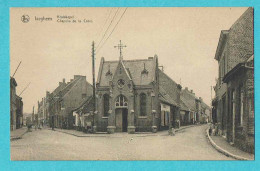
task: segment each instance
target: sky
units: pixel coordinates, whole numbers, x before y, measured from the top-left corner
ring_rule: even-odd
[[[214,58],[221,30],[228,30],[232,25],[243,13],[247,8],[243,7],[229,8],[220,7],[202,8],[134,8],[130,7],[124,12],[125,8],[11,8],[10,13],[10,76],[12,76],[20,61],[22,62],[15,75],[17,83],[17,94],[19,95],[26,86],[30,83],[29,87],[25,90],[21,96],[24,103],[24,113],[31,113],[34,105],[37,111],[37,101],[42,99],[48,91],[52,92],[64,78],[68,81],[75,75],[85,75],[88,82],[92,83],[91,44],[94,41],[96,45],[96,77],[97,77],[101,56],[108,60],[119,60],[119,53],[118,49],[114,48],[120,41],[128,47],[123,49],[123,56],[125,60],[138,59],[146,59],[157,54],[159,61],[159,65],[164,66],[164,72],[176,82],[181,84],[183,88],[187,87],[195,92],[197,97],[202,97],[205,103],[210,105],[211,101],[211,87],[215,85],[218,71],[218,63]],[[29,16],[30,20],[26,23],[22,22],[22,15]],[[50,20],[39,20],[44,17]],[[64,22],[58,21],[61,17]],[[214,96],[214,91],[212,91],[212,96]]]

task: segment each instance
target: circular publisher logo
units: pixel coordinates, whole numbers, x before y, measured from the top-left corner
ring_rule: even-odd
[[[23,15],[21,18],[21,21],[24,23],[28,23],[30,19],[31,18],[27,15]]]

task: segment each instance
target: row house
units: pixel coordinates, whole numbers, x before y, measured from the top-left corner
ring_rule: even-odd
[[[60,82],[58,87],[51,93],[47,92],[47,97],[48,114],[50,122],[50,126],[52,126],[60,128],[73,128],[73,110],[79,106],[84,100],[90,96],[92,96],[92,87],[86,80],[86,76],[76,75],[75,74],[74,79],[72,79],[66,83],[64,78],[63,81],[64,82]]]
[[[253,152],[254,150],[254,84],[253,77],[254,79],[253,67],[254,69],[253,61],[254,48],[253,35],[253,8],[248,8],[237,21],[233,24],[229,30],[222,30],[220,36],[215,58],[218,62],[219,66],[219,74],[216,85],[214,88],[216,95],[212,102],[213,108],[212,112],[213,114],[213,121],[219,125],[219,135],[223,136],[231,144],[233,144],[243,150]]]
[[[181,93],[182,109],[181,107],[182,124],[185,125],[199,123],[201,118],[201,100],[194,95],[196,94],[192,91],[194,90],[188,90],[187,86],[186,88],[181,91]]]
[[[80,131],[87,131],[87,128],[91,128],[93,123],[94,111],[94,105],[95,105],[93,96],[89,96],[91,97],[86,98],[77,108],[73,110],[73,128]]]
[[[205,123],[210,122],[212,117],[211,114],[211,108],[205,103],[201,97],[197,98],[194,93],[193,90],[188,90],[187,86],[181,93],[181,106],[180,110],[181,110],[180,114],[181,118],[181,125],[186,125],[198,123]]]
[[[16,90],[17,84],[16,80],[12,77],[10,79],[10,129],[11,131],[16,129],[16,108],[17,110],[16,105]]]
[[[161,70],[158,70],[159,74],[159,111],[161,112],[159,129],[161,130],[165,129],[169,129],[171,127],[175,128],[179,128],[180,126],[180,98],[181,88],[182,88],[180,84],[178,84],[173,80],[165,73]]]
[[[175,82],[158,68],[158,58],[156,54],[154,57],[149,57],[148,59],[128,60],[123,60],[122,56],[116,61],[107,61],[103,58],[101,59],[97,81],[96,89],[97,96],[96,101],[97,107],[97,111],[94,112],[94,124],[97,128],[97,131],[112,133],[117,132],[126,132],[131,133],[148,131],[155,132],[159,130],[166,129],[179,126],[179,119],[180,97],[181,86]]]
[[[180,101],[180,122],[181,126],[189,125],[193,123],[191,116],[193,116],[193,114],[195,111],[194,109],[193,111],[191,104],[190,106],[188,102],[181,94]]]

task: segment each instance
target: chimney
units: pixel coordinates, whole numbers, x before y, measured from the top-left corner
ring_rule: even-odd
[[[190,91],[193,95],[193,90],[191,90]]]
[[[63,78],[63,83],[65,83],[65,78]]]
[[[79,79],[81,76],[82,75],[74,75],[74,79]]]
[[[185,90],[188,90],[188,87],[185,87]]]
[[[49,91],[46,91],[46,97],[48,97],[50,93]]]
[[[148,60],[153,60],[153,57],[148,57]]]

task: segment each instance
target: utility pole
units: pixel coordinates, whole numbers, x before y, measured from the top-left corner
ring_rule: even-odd
[[[34,107],[33,105],[32,117],[32,124],[34,124]]]
[[[12,77],[14,77],[14,76],[16,73],[22,61],[21,60],[17,67]]]
[[[30,84],[30,82],[22,91],[19,95],[20,96],[21,96],[23,92],[27,89]]]
[[[211,102],[212,100],[212,85],[211,87]]]
[[[92,45],[92,67],[93,83],[93,101],[94,99],[93,108],[93,133],[94,131],[94,127],[95,117],[94,117],[96,109],[96,90],[95,75],[95,44],[93,40]]]

